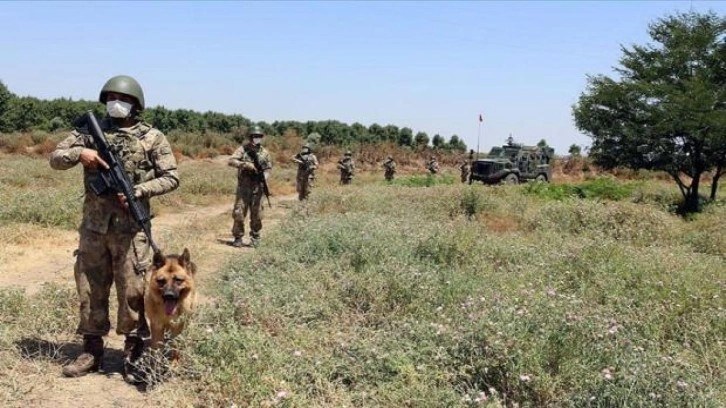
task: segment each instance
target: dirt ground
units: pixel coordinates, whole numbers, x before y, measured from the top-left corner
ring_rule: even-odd
[[[12,362],[18,365],[0,370],[0,376],[9,375],[2,383],[12,385],[10,394],[18,397],[0,405],[18,407],[76,408],[80,406],[97,407],[125,407],[168,406],[168,392],[174,392],[174,384],[165,384],[149,392],[145,392],[124,382],[121,376],[123,336],[116,335],[113,329],[105,341],[104,372],[77,378],[63,378],[59,361],[68,361],[81,353],[80,340],[70,332],[67,338],[51,342],[39,339],[25,340],[18,345],[27,358]],[[251,252],[252,248],[236,248],[229,246],[233,197],[229,201],[212,206],[190,207],[174,212],[168,211],[159,215],[152,221],[154,238],[164,248],[166,244],[189,247],[199,272],[200,302],[213,300],[205,289],[214,278],[215,274],[233,255]],[[4,249],[3,263],[0,267],[0,288],[20,287],[30,294],[36,293],[46,281],[74,288],[73,271],[74,251],[77,247],[78,235],[76,231],[54,231],[48,235],[30,239],[21,245],[11,245]],[[273,228],[284,216],[296,199],[295,195],[272,197],[272,208],[265,208],[263,234]],[[170,253],[183,251],[181,247],[168,249]],[[38,359],[33,356],[47,356]]]

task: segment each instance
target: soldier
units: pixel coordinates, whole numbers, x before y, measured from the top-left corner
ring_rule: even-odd
[[[397,165],[395,161],[392,156],[389,155],[386,160],[383,164],[385,171],[384,176],[387,181],[392,181],[394,178],[396,170]]]
[[[298,166],[296,181],[296,190],[298,193],[299,200],[301,201],[307,198],[313,185],[315,178],[315,171],[318,165],[318,160],[312,151],[309,144],[304,144],[300,153],[295,155],[292,160],[299,165]]]
[[[271,157],[267,150],[261,145],[264,134],[259,126],[252,126],[248,132],[248,142],[236,150],[228,161],[228,165],[238,169],[238,183],[233,213],[233,225],[232,232],[234,239],[232,245],[236,247],[243,247],[244,223],[248,211],[250,215],[250,246],[255,247],[259,246],[263,211],[262,201],[264,193],[264,181],[268,178],[272,165]],[[254,163],[257,156],[258,165]]]
[[[352,157],[352,152],[349,150],[344,154],[344,158],[339,161],[337,166],[340,171],[340,183],[344,185],[350,184],[354,175],[355,170],[355,166]]]
[[[436,160],[435,156],[431,156],[429,161],[427,164],[427,168],[432,175],[438,173],[439,169],[439,165],[437,161]]]
[[[81,162],[83,166],[85,194],[79,244],[74,270],[75,279],[80,302],[80,321],[76,332],[83,336],[83,352],[71,363],[62,368],[64,376],[77,377],[98,370],[102,363],[104,351],[103,337],[110,331],[109,309],[110,287],[115,284],[118,303],[116,333],[125,335],[124,353],[124,378],[130,382],[137,382],[132,363],[143,353],[143,338],[150,336],[143,312],[144,273],[151,262],[152,252],[146,237],[125,206],[126,197],[117,194],[95,195],[89,186],[99,177],[99,169],[109,166],[99,155],[86,128],[79,128],[58,144],[50,156],[50,166],[57,170],[66,170]],[[99,101],[106,105],[107,116],[99,123],[107,139],[117,153],[130,179],[135,184],[134,193],[148,212],[150,198],[170,192],[178,187],[179,180],[176,161],[169,143],[162,132],[140,120],[139,115],[145,107],[143,90],[136,80],[128,76],[115,76],[107,81],[100,92]]]
[[[461,174],[461,182],[466,184],[469,180],[469,178],[471,170],[471,165],[469,161],[467,160],[462,160],[462,164],[459,166]]]

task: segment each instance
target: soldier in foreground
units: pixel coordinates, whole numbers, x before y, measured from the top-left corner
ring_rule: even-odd
[[[124,378],[130,382],[138,381],[131,371],[132,363],[143,353],[143,339],[150,335],[143,313],[144,274],[152,259],[152,252],[147,238],[136,221],[131,217],[126,207],[126,197],[113,192],[96,195],[91,187],[100,177],[100,170],[109,168],[108,164],[102,159],[86,127],[73,131],[68,138],[59,143],[50,156],[50,166],[57,170],[66,170],[80,163],[84,166],[85,194],[79,244],[74,272],[80,303],[80,321],[76,332],[83,336],[83,352],[62,370],[64,376],[77,377],[100,369],[104,353],[103,337],[110,331],[109,308],[110,287],[115,284],[118,303],[116,333],[125,335],[124,354]],[[136,80],[127,76],[117,76],[107,80],[100,93],[98,101],[106,105],[107,116],[99,124],[109,144],[117,154],[129,179],[134,184],[133,193],[147,212],[150,198],[170,192],[178,187],[179,180],[176,161],[169,143],[162,132],[141,121],[139,117],[145,106],[143,90]]]
[[[317,158],[312,151],[309,144],[304,144],[300,153],[295,155],[292,160],[298,164],[296,179],[296,190],[300,201],[307,199],[314,184],[315,174],[318,164]]]
[[[340,171],[340,183],[344,185],[350,184],[354,175],[355,171],[355,167],[354,163],[352,159],[352,152],[348,150],[344,155],[344,158],[339,161],[337,166]]]
[[[383,165],[385,173],[384,174],[385,180],[390,181],[394,179],[395,174],[397,165],[395,161],[392,156],[389,155]]]
[[[431,156],[430,159],[427,164],[427,169],[430,173],[431,174],[437,174],[439,170],[439,165],[435,157],[436,156]]]
[[[237,168],[238,183],[235,202],[233,210],[233,223],[232,234],[234,238],[232,245],[236,247],[243,247],[244,226],[246,215],[250,214],[250,238],[249,245],[255,247],[259,246],[263,211],[262,201],[266,188],[266,180],[272,167],[272,161],[269,152],[261,145],[264,134],[259,126],[252,126],[248,132],[248,141],[234,152],[228,162],[229,166]]]

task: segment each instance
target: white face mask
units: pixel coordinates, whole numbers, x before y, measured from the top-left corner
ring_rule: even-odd
[[[113,101],[107,101],[106,105],[109,116],[122,119],[128,117],[130,113],[133,106],[131,103],[124,102],[119,100],[115,100]]]
[[[262,138],[256,137],[252,138],[253,145],[260,145],[262,141]]]

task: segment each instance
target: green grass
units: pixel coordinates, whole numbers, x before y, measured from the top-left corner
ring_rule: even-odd
[[[625,182],[619,181],[611,177],[599,177],[594,179],[575,184],[530,183],[526,184],[523,191],[528,194],[550,199],[555,200],[562,200],[569,197],[618,201],[632,197],[636,190],[644,184],[644,182]]]
[[[475,192],[464,186],[395,190],[383,186],[354,189],[342,197],[339,191],[319,192],[308,205],[302,207],[251,257],[239,257],[225,270],[219,289],[224,298],[218,309],[201,318],[198,323],[214,329],[214,337],[197,331],[189,344],[201,366],[219,367],[202,380],[217,392],[215,403],[231,400],[255,406],[274,402],[281,391],[290,406],[473,406],[482,395],[495,404],[528,406],[720,406],[726,389],[721,370],[726,357],[721,339],[726,327],[722,298],[724,271],[722,257],[695,252],[680,233],[686,222],[650,206],[625,203],[610,207],[571,200],[556,208],[530,200],[512,188],[495,188],[486,208],[499,216],[520,218],[519,229],[505,239],[488,231],[485,223],[456,208]],[[520,197],[521,207],[509,208],[507,200]],[[714,231],[712,238],[721,237],[724,232]]]
[[[454,184],[458,181],[454,176],[445,174],[432,175],[431,173],[426,175],[414,175],[395,178],[390,184],[398,186],[411,187],[430,187],[436,185],[450,185]]]
[[[3,156],[0,160],[0,221],[5,222],[31,223],[49,227],[60,227],[66,229],[76,228],[80,222],[80,209],[83,197],[82,177],[80,168],[76,168],[66,171],[53,171],[46,160],[35,159],[24,156]]]

